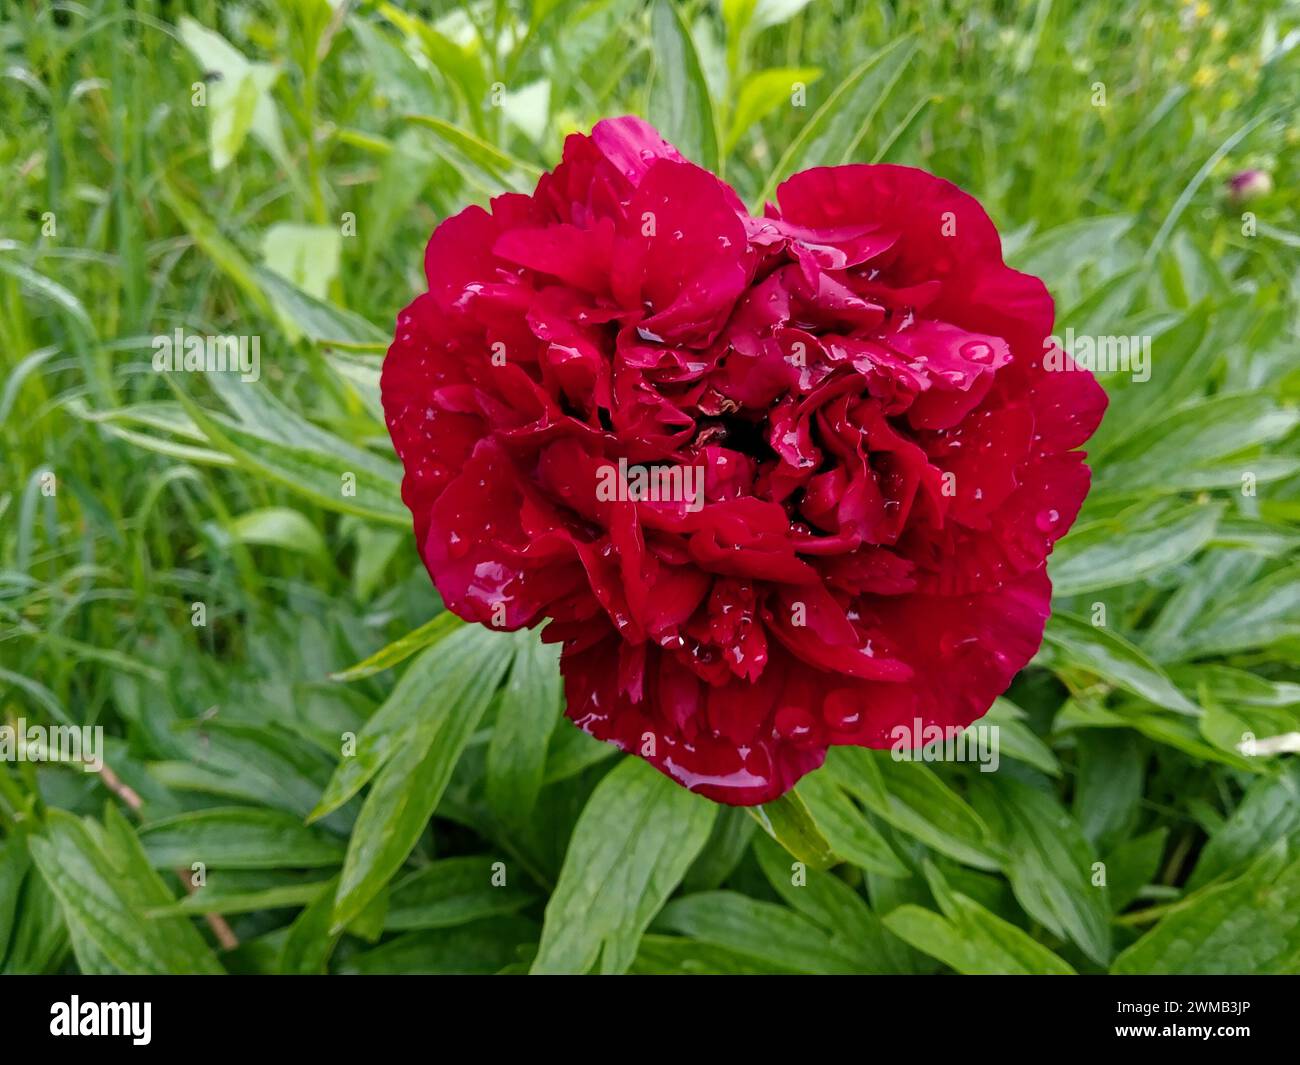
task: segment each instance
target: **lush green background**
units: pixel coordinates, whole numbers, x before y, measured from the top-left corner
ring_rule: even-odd
[[[0,221],[0,717],[105,726],[107,772],[0,762],[0,971],[883,971],[1300,971],[1300,769],[1293,755],[1242,756],[1240,742],[1300,731],[1300,463],[1296,448],[1300,5],[953,0],[949,2],[493,3],[333,8],[322,0],[184,4],[9,0],[0,29],[0,163],[6,203]],[[527,189],[570,131],[623,112],[643,113],[755,203],[787,172],[816,164],[885,159],[926,166],[978,195],[1005,234],[1009,261],[1044,277],[1077,333],[1153,335],[1152,380],[1107,376],[1112,409],[1091,449],[1096,484],[1080,522],[1052,559],[1057,608],[1042,653],[992,712],[1004,740],[1002,769],[897,763],[874,752],[840,751],[767,818],[809,872],[794,886],[791,855],[743,811],[712,807],[560,721],[554,655],[533,639],[452,627],[416,558],[377,401],[377,366],[396,311],[420,287],[423,241],[439,219],[505,188]],[[151,339],[177,329],[261,336],[263,380],[251,386],[151,371]],[[1244,207],[1227,202],[1224,178],[1251,165],[1271,172],[1276,190]],[[190,894],[176,874],[204,862],[207,883]],[[414,631],[377,662],[337,674]],[[807,107],[791,106],[793,82],[807,83]]]

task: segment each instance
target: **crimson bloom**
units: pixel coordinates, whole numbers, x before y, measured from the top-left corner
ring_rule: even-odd
[[[785,181],[763,217],[752,217],[728,184],[682,158],[647,122],[625,116],[566,139],[562,160],[529,195],[507,194],[441,222],[424,254],[428,288],[401,313],[382,373],[383,401],[421,556],[448,608],[466,620],[509,630],[546,621],[543,639],[561,643],[568,718],[590,734],[640,756],[686,787],[724,803],[747,805],[773,800],[822,763],[831,744],[891,747],[898,727],[963,727],[982,715],[1038,649],[1050,607],[1046,555],[1075,520],[1091,476],[1078,449],[1106,408],[1103,390],[1060,351],[1044,366],[1054,306],[1042,282],[1005,266],[997,231],[978,203],[953,185],[915,168],[865,164],[807,170]]]

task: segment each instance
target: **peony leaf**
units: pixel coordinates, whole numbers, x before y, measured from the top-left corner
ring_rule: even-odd
[[[771,802],[758,806],[746,807],[747,811],[771,837],[779,842],[795,858],[816,869],[829,868],[839,860],[821,830],[805,802],[796,791],[792,791]]]
[[[684,878],[684,887],[688,892],[717,889],[732,875],[747,853],[758,827],[756,821],[744,807],[724,806],[719,809],[709,840]]]
[[[814,821],[835,854],[864,870],[892,877],[906,877],[910,872],[880,833],[871,823],[830,773],[816,771],[801,779],[796,788],[796,793],[804,801]]]
[[[148,910],[146,916],[153,918],[171,916],[197,916],[208,913],[235,914],[254,912],[261,910],[305,907],[320,895],[323,882],[318,880],[292,883],[255,890],[233,891],[214,889],[211,878],[209,884],[175,903]]]
[[[505,869],[500,870],[508,877],[504,883],[496,882],[498,860],[490,856],[469,856],[434,861],[394,884],[391,890],[384,928],[390,931],[406,931],[450,927],[487,917],[514,913],[533,901],[533,896],[511,882]]]
[[[384,647],[361,662],[346,669],[329,675],[333,681],[347,682],[363,679],[393,667],[417,652],[438,642],[463,627],[464,622],[453,613],[445,610],[434,618]]]
[[[148,823],[140,829],[139,837],[153,867],[161,869],[188,868],[196,861],[211,867],[230,869],[309,868],[336,865],[342,861],[344,849],[340,841],[304,825],[295,816],[275,810],[246,807],[201,809]]]
[[[336,877],[317,887],[315,897],[298,915],[289,927],[281,948],[277,972],[286,974],[313,975],[323,973],[340,935],[331,931],[331,916],[338,881]]]
[[[506,825],[523,825],[529,820],[543,781],[548,745],[561,713],[563,700],[558,647],[541,643],[538,633],[522,630],[515,634],[517,649],[498,712],[487,755],[486,776],[486,797],[491,810]]]
[[[483,919],[451,928],[413,932],[398,936],[371,950],[353,954],[335,965],[340,974],[439,974],[462,975],[497,973],[518,960],[521,947],[529,946],[537,941],[536,923],[516,915]]]
[[[1074,971],[1068,964],[1021,930],[964,895],[954,893],[949,904],[950,913],[943,916],[911,903],[901,906],[882,917],[886,929],[916,949],[938,959],[959,973],[973,975],[1072,975]]]
[[[277,482],[329,509],[347,512],[399,526],[409,526],[410,514],[401,503],[398,487],[401,477],[399,468],[383,458],[356,447],[310,423],[267,394],[253,395],[256,389],[249,389],[237,399],[241,420],[203,409],[171,376],[168,380],[182,405],[213,446],[232,456],[242,466]]]
[[[1300,860],[1288,860],[1286,847],[1281,843],[1258,858],[1241,876],[1227,882],[1211,884],[1170,906],[1164,919],[1115,959],[1111,972],[1121,974],[1273,974],[1294,973],[1300,965]]]
[[[1104,965],[1110,957],[1110,906],[1105,886],[1094,883],[1096,855],[1078,825],[1052,795],[1008,776],[992,783],[983,777],[972,786],[972,800],[1006,854],[1005,870],[1017,900],[1028,914],[1058,936],[1071,939],[1093,960]]]
[[[1241,487],[1243,474],[1253,474],[1259,483],[1291,474],[1300,464],[1293,458],[1229,457],[1283,438],[1300,422],[1300,411],[1280,406],[1275,396],[1262,391],[1213,396],[1175,409],[1107,454],[1094,482],[1095,495],[1130,495],[1144,489],[1164,493],[1216,487]]]
[[[485,630],[475,627],[457,627],[444,646],[429,647],[410,665],[385,701],[366,723],[356,737],[355,750],[338,764],[324,792],[308,817],[309,822],[318,819],[337,809],[360,790],[421,727],[431,706],[444,714],[447,701],[468,688],[477,672],[495,660],[508,639],[484,640]]]
[[[1197,625],[1185,638],[1178,657],[1184,659],[1212,654],[1228,654],[1268,646],[1276,641],[1300,637],[1300,565],[1293,565],[1272,573],[1241,591],[1234,597],[1218,601],[1217,608],[1200,618]]]
[[[1048,565],[1055,595],[1066,596],[1113,587],[1138,581],[1167,569],[1191,557],[1205,546],[1213,536],[1224,509],[1223,503],[1208,504],[1192,503],[1134,522],[1124,514],[1076,526],[1055,548]]]
[[[1265,564],[1263,558],[1247,552],[1210,551],[1190,567],[1187,579],[1172,592],[1141,637],[1143,650],[1158,662],[1166,663],[1178,660],[1199,626],[1202,618],[1222,598],[1250,585]]]
[[[754,848],[755,855],[764,874],[773,888],[790,907],[806,916],[834,938],[843,951],[851,956],[857,972],[892,973],[907,971],[896,960],[897,951],[893,950],[881,922],[860,894],[836,874],[803,868],[789,861],[790,855],[772,840],[760,837]]]
[[[1160,707],[1191,716],[1200,716],[1201,710],[1181,693],[1160,667],[1124,638],[1103,627],[1094,626],[1079,618],[1057,611],[1049,619],[1044,636],[1044,644],[1036,661],[1051,668],[1071,667],[1085,670]]]
[[[548,904],[538,953],[531,969],[535,973],[585,973],[598,963],[604,974],[624,973],[633,963],[641,935],[679,882],[708,838],[717,809],[712,803],[683,789],[640,760],[627,757],[596,786],[574,828],[557,884]]]
[[[642,937],[631,972],[640,975],[780,975],[784,970],[775,963],[690,938],[647,933]]]
[[[713,105],[694,42],[681,12],[671,0],[656,0],[651,12],[651,28],[656,65],[647,110],[648,118],[688,159],[709,170],[717,171],[719,159],[717,125]]]
[[[655,923],[656,929],[676,932],[736,953],[761,960],[788,972],[818,974],[849,974],[859,971],[857,960],[843,949],[835,936],[819,927],[810,919],[783,906],[756,900],[732,891],[716,891],[692,894],[669,904]]]
[[[1051,776],[1061,777],[1061,767],[1051,749],[1025,721],[1025,712],[1005,698],[998,698],[985,716],[968,727],[973,731],[983,725],[997,728],[999,756],[1004,755],[1031,766]],[[998,763],[987,763],[993,765],[991,771],[996,771]]]
[[[1112,909],[1117,913],[1128,907],[1148,885],[1153,883],[1160,868],[1169,834],[1168,828],[1161,827],[1124,842],[1106,854],[1104,859]]]
[[[917,49],[917,42],[906,36],[900,36],[873,54],[852,72],[815,113],[789,145],[771,172],[756,201],[759,206],[771,199],[780,181],[801,169],[848,162],[869,133],[871,125]]]
[[[211,950],[188,919],[180,917],[146,918],[142,911],[174,903],[173,896],[148,862],[138,839],[116,807],[108,806],[103,826],[90,825],[63,810],[49,810],[43,834],[31,838],[30,851],[40,873],[59,901],[81,972],[172,975],[190,973],[213,974],[223,972]]]
[[[498,688],[514,652],[514,643],[503,635],[472,626],[458,644],[469,653],[458,656],[450,643],[429,651],[412,669],[433,655],[447,663],[447,673],[436,671],[438,699],[429,705],[412,701],[422,685],[406,686],[401,699],[390,709],[393,699],[377,712],[392,731],[384,733],[391,755],[384,760],[358,816],[350,839],[334,910],[334,928],[345,926],[358,916],[399,869],[426,828],[465,747]]]
[[[1228,819],[1213,833],[1201,853],[1187,885],[1190,890],[1202,887],[1226,872],[1255,858],[1282,839],[1292,839],[1300,845],[1300,766],[1292,764],[1275,777],[1262,777],[1250,784],[1241,803]]]
[[[478,137],[440,118],[426,115],[409,115],[407,120],[435,135],[444,155],[464,173],[487,191],[497,193],[504,187],[514,191],[531,192],[531,186],[536,183],[539,171],[534,165],[509,155]]]
[[[1076,736],[1076,775],[1072,801],[1072,812],[1088,841],[1100,851],[1104,851],[1126,835],[1137,818],[1143,790],[1146,749],[1130,730],[1082,729]]]
[[[884,821],[948,856],[977,868],[996,870],[999,865],[999,856],[988,836],[987,827],[972,808],[924,764],[896,762],[882,752],[853,747],[832,748],[827,760],[827,769],[846,790]]]
[[[767,69],[750,74],[742,84],[731,115],[724,151],[729,154],[741,138],[751,127],[790,99],[796,83],[807,85],[817,80],[823,72],[818,67],[784,67]]]

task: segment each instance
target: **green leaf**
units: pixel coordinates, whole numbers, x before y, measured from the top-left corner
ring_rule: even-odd
[[[760,837],[755,846],[755,855],[764,874],[773,888],[789,906],[806,916],[832,937],[840,951],[850,958],[855,970],[876,973],[894,973],[904,971],[896,963],[881,922],[860,894],[834,874],[810,869],[791,861],[787,852],[772,840]]]
[[[1266,647],[1277,641],[1300,636],[1300,563],[1274,572],[1249,586],[1231,598],[1220,601],[1215,608],[1201,618],[1180,649],[1179,658],[1190,658],[1213,654],[1221,655],[1256,648]]]
[[[480,650],[465,663],[456,663],[456,671],[438,689],[441,697],[431,706],[423,706],[414,727],[400,731],[395,752],[380,770],[364,802],[350,838],[334,912],[335,927],[344,926],[355,918],[401,867],[427,825],[468,742],[498,688],[514,649],[511,641],[499,634],[476,628],[469,631]],[[425,654],[451,653],[450,643]]]
[[[919,911],[930,916],[923,918],[911,912],[914,907],[899,907],[905,912],[895,921],[889,920],[900,911],[895,909],[886,919],[887,925],[915,948],[938,958],[963,974],[990,974],[1072,975],[1074,971],[1067,963],[1019,928],[995,914],[967,895],[953,889],[934,864],[927,861],[925,865],[926,878],[943,914],[942,925],[933,921],[929,911]],[[910,938],[902,932],[912,933],[916,938]]]
[[[914,904],[904,904],[882,917],[885,927],[912,947],[941,961],[959,973],[974,975],[1071,975],[1074,971],[1067,963],[1017,928],[963,895],[955,893],[952,897],[952,914],[946,917]]]
[[[1190,642],[1204,615],[1213,609],[1221,598],[1234,594],[1253,580],[1261,568],[1262,560],[1249,552],[1210,552],[1191,567],[1186,579],[1174,590],[1141,638],[1143,647],[1155,660],[1163,663],[1176,660]]]
[[[1169,492],[1219,487],[1241,487],[1243,474],[1253,473],[1260,482],[1291,473],[1296,464],[1286,459],[1279,465],[1254,457],[1229,458],[1283,437],[1300,422],[1300,411],[1279,407],[1276,398],[1265,391],[1220,395],[1175,409],[1112,451],[1095,476],[1094,495],[1129,494],[1148,489]]]
[[[968,727],[973,731],[981,725],[998,728],[998,752],[1053,776],[1061,776],[1061,767],[1052,751],[1025,721],[1025,712],[1005,698],[997,698],[985,717]],[[999,763],[989,760],[981,764],[981,772],[985,765],[992,766],[987,771],[996,771]]]
[[[188,16],[182,16],[177,24],[181,40],[201,66],[205,75],[217,75],[206,81],[210,160],[213,171],[221,171],[233,161],[250,130],[256,135],[280,162],[287,162],[287,158],[274,100],[270,92],[281,73],[277,67],[267,64],[250,62],[221,35],[203,26]]]
[[[69,948],[69,936],[61,905],[42,874],[30,861],[29,846],[23,837],[13,836],[10,846],[17,845],[17,852],[9,851],[9,858],[26,873],[20,881],[21,895],[17,921],[8,927],[9,947],[0,969],[0,975],[32,975],[58,971]]]
[[[1203,738],[1201,726],[1204,719],[1173,715],[1152,708],[1140,701],[1118,701],[1115,710],[1106,709],[1091,699],[1079,698],[1066,701],[1054,720],[1054,728],[1062,732],[1070,729],[1098,727],[1132,729],[1153,740],[1183,752],[1197,761],[1216,763],[1253,772],[1260,770],[1250,760],[1234,752],[1217,747]]]
[[[280,222],[267,229],[262,238],[261,250],[267,271],[277,275],[307,295],[321,301],[326,298],[331,281],[337,276],[342,250],[342,235],[338,227]]]
[[[814,868],[828,868],[839,860],[804,801],[796,791],[791,791],[768,803],[746,808],[748,812],[766,832],[796,858]]]
[[[306,906],[319,896],[322,888],[321,880],[289,884],[252,891],[214,891],[208,886],[202,887],[174,904],[153,909],[145,914],[152,918],[170,916],[197,916],[209,913],[236,914],[286,908],[297,908]]]
[[[134,833],[114,807],[107,807],[104,825],[92,827],[63,810],[49,810],[44,833],[30,840],[31,855],[60,904],[82,972],[172,975],[223,972],[194,926],[185,918],[146,919],[142,912],[175,901],[160,878],[153,872]]]
[[[253,275],[269,295],[279,313],[282,324],[291,327],[291,336],[301,334],[317,345],[380,353],[385,352],[393,337],[361,316],[310,295],[277,273],[263,267],[253,267]]]
[[[1115,959],[1111,972],[1121,974],[1268,974],[1295,973],[1300,966],[1300,860],[1286,864],[1286,850],[1281,846],[1262,855],[1240,878],[1206,886],[1173,906],[1168,914],[1152,929]]]
[[[1044,646],[1035,662],[1052,668],[1071,667],[1087,671],[1120,688],[1163,708],[1191,716],[1199,716],[1202,710],[1181,693],[1160,667],[1127,640],[1105,628],[1092,625],[1081,619],[1057,610],[1049,619],[1044,636]]]
[[[332,927],[332,912],[338,881],[336,877],[317,887],[315,896],[291,924],[280,950],[277,968],[278,973],[292,975],[317,975],[325,972],[329,959],[340,936]]]
[[[453,165],[459,164],[467,169],[467,175],[488,192],[500,191],[503,187],[521,192],[530,192],[540,173],[534,165],[513,157],[474,135],[440,118],[426,115],[409,115],[406,120],[435,135],[442,152]]]
[[[24,837],[13,835],[0,844],[0,963],[4,962],[17,917],[20,892],[31,864]]]
[[[337,809],[360,790],[402,747],[409,746],[417,734],[453,711],[459,699],[483,695],[478,685],[478,677],[503,669],[515,647],[509,635],[492,633],[477,626],[464,626],[458,621],[451,635],[430,646],[410,665],[390,694],[357,735],[355,749],[338,766],[308,820],[315,820]]]
[[[1077,772],[1072,803],[1073,813],[1088,841],[1103,852],[1124,836],[1136,818],[1143,791],[1145,757],[1139,741],[1128,731],[1084,730],[1077,737]]]
[[[462,627],[465,623],[451,611],[444,611],[429,621],[382,648],[361,662],[346,669],[330,674],[330,679],[340,682],[348,682],[363,679],[393,667],[418,652],[437,643]]]
[[[717,889],[733,874],[748,850],[758,827],[757,822],[744,807],[720,806],[710,836],[698,857],[686,874],[683,884],[687,892]]]
[[[622,973],[632,965],[642,933],[673,891],[708,838],[715,815],[715,806],[671,781],[637,758],[626,758],[595,788],[574,829],[556,887],[547,906],[540,946],[531,970],[535,973],[585,973],[599,961],[601,973]]]
[[[917,42],[902,35],[874,53],[851,73],[816,112],[790,144],[770,174],[756,201],[759,205],[771,198],[779,182],[796,171],[813,167],[844,164],[852,159],[869,132],[871,126],[917,49]]]
[[[545,767],[545,784],[549,785],[571,778],[586,769],[620,753],[615,745],[596,740],[566,719],[562,718],[553,733]]]
[[[1300,766],[1292,764],[1276,776],[1259,778],[1250,784],[1240,804],[1213,834],[1201,853],[1186,887],[1193,890],[1203,886],[1227,872],[1257,858],[1280,840],[1294,838],[1300,843]]]
[[[835,854],[864,870],[892,877],[909,876],[909,871],[881,834],[870,822],[831,774],[818,770],[804,777],[797,786],[796,791],[806,804],[817,826],[821,831]]]
[[[1223,505],[1190,504],[1135,523],[1123,515],[1078,526],[1058,544],[1052,554],[1049,567],[1055,595],[1065,596],[1128,584],[1167,569],[1191,557],[1210,541],[1223,510]]]
[[[1072,939],[1092,960],[1104,965],[1110,957],[1110,909],[1106,888],[1092,885],[1096,856],[1078,825],[1052,796],[1020,781],[1005,776],[994,783],[983,779],[973,785],[972,801],[993,830],[1006,855],[1006,873],[1016,898],[1028,914],[1060,937]]]
[[[81,300],[63,285],[6,255],[0,254],[0,273],[6,274],[18,280],[24,287],[57,306],[69,315],[85,332],[88,337],[95,337],[96,330]]]
[[[1104,858],[1112,910],[1122,912],[1157,875],[1169,834],[1168,828],[1160,827],[1119,845]]]
[[[386,942],[375,949],[351,955],[337,964],[337,972],[344,974],[402,974],[484,975],[496,973],[517,960],[521,947],[536,942],[536,924],[517,915],[489,918],[450,928],[406,933]]]
[[[324,538],[316,525],[300,512],[286,507],[266,507],[244,513],[233,519],[227,529],[235,541],[244,544],[274,546],[318,558],[328,558],[328,551]]]
[[[487,755],[486,778],[486,795],[490,809],[503,823],[517,825],[528,822],[543,782],[546,756],[551,736],[561,713],[562,697],[558,646],[542,644],[536,632],[522,631],[515,635],[518,648],[498,712]]]
[[[153,867],[162,869],[189,868],[195,863],[225,869],[310,868],[337,865],[343,858],[343,847],[337,840],[304,825],[295,817],[276,810],[247,807],[227,807],[194,811],[148,823],[140,829],[140,839]]]
[[[1211,547],[1223,547],[1231,549],[1246,549],[1270,558],[1283,558],[1293,556],[1300,547],[1300,531],[1286,525],[1242,517],[1230,517],[1220,522],[1210,543]]]
[[[450,927],[486,917],[515,913],[533,900],[532,895],[509,883],[508,865],[485,855],[445,859],[431,863],[398,882],[392,887],[384,928],[390,931],[407,931]],[[506,878],[504,883],[497,884],[498,874]]]
[[[222,233],[215,223],[172,183],[168,177],[164,176],[159,181],[159,191],[162,199],[176,216],[202,252],[238,286],[254,308],[269,317],[273,317],[274,309],[262,290],[252,267],[241,251]]]
[[[869,809],[888,823],[948,856],[977,868],[993,870],[998,868],[999,858],[981,818],[964,800],[925,765],[915,762],[896,762],[883,752],[840,746],[831,750],[826,763],[827,769],[841,785]]]
[[[784,972],[779,965],[692,938],[647,933],[642,937],[631,972],[638,975],[775,975]]]
[[[201,408],[172,377],[167,378],[179,400],[213,446],[231,455],[241,466],[270,479],[327,508],[354,514],[403,527],[409,526],[411,516],[399,499],[400,469],[387,460],[362,450],[311,424],[261,389],[247,389],[239,409],[257,419],[243,422]]]
[[[717,171],[719,158],[717,123],[708,87],[690,31],[681,12],[671,0],[655,0],[651,13],[651,31],[656,66],[649,97],[647,116],[652,124],[689,159],[708,170]]]
[[[501,93],[500,107],[507,120],[528,139],[535,143],[541,142],[545,136],[550,118],[551,83],[548,79],[542,78],[514,90]]]
[[[859,971],[853,958],[845,955],[834,938],[807,918],[782,906],[759,901],[728,890],[693,894],[676,900],[665,907],[656,924],[656,929],[677,932],[703,942],[758,959],[783,971],[814,974],[847,974]]]
[[[487,82],[477,42],[463,45],[420,18],[406,13],[392,3],[381,3],[378,8],[381,14],[400,29],[421,50],[443,75],[454,92],[459,94],[468,114],[474,116],[480,114],[487,102]]]
[[[795,84],[807,85],[817,80],[823,72],[818,67],[784,67],[767,69],[750,74],[741,85],[731,117],[723,152],[729,154],[744,134],[754,125],[785,103],[790,103]]]

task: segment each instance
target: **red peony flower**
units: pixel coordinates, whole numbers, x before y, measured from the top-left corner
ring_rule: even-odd
[[[774,800],[822,762],[830,744],[891,747],[896,726],[963,727],[982,715],[1038,649],[1050,605],[1045,557],[1074,521],[1090,482],[1079,447],[1096,428],[1107,402],[1098,384],[1057,349],[1044,366],[1054,306],[1041,281],[1004,266],[997,230],[974,198],[924,171],[885,164],[812,169],[785,181],[763,218],[751,217],[729,185],[684,159],[645,122],[628,116],[567,138],[561,163],[529,195],[507,194],[445,220],[432,235],[424,258],[429,289],[402,311],[382,375],[383,401],[422,558],[447,606],[465,620],[511,630],[547,621],[543,639],[561,643],[568,717],[590,734],[640,756],[683,785],[721,802],[745,805]]]

